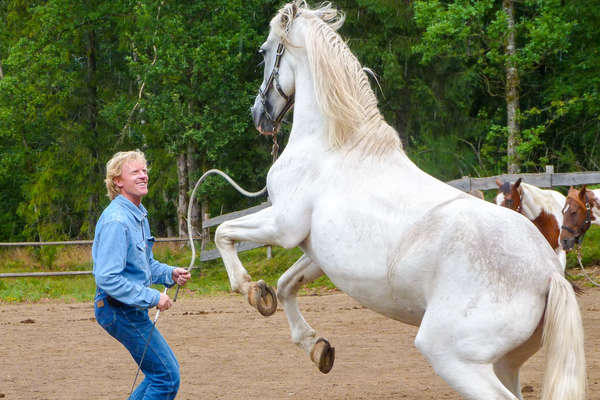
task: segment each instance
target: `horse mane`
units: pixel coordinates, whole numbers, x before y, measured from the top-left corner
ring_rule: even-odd
[[[316,98],[317,103],[326,117],[329,143],[332,148],[350,150],[357,149],[364,154],[382,155],[390,151],[402,151],[402,146],[398,134],[384,119],[378,108],[377,99],[371,87],[365,70],[336,30],[344,24],[344,15],[327,3],[316,9],[310,9],[304,0],[286,4],[271,22],[271,29],[281,38],[284,43],[288,43],[287,36],[294,20],[300,17],[306,21],[307,31],[305,41],[310,69],[313,75]]]
[[[548,212],[560,214],[563,206],[564,202],[558,202],[558,199],[552,194],[553,190],[543,190],[536,186],[522,182],[520,185],[524,192],[526,191],[532,202],[540,206],[544,210]],[[523,203],[523,197],[522,195],[521,203]]]

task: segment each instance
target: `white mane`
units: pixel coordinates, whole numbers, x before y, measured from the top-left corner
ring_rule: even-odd
[[[562,211],[566,198],[561,194],[553,190],[544,190],[532,185],[523,182],[519,185],[523,190],[523,194],[521,197],[521,201],[524,213],[528,218],[533,219],[539,215],[542,209],[551,214],[558,216],[562,216]]]
[[[271,28],[285,44],[289,43],[287,36],[295,19],[302,18],[306,21],[307,31],[305,39],[309,65],[314,78],[314,87],[317,102],[326,117],[329,142],[332,148],[350,150],[355,148],[365,154],[384,154],[389,151],[397,151],[403,149],[396,130],[386,123],[377,106],[377,99],[370,86],[368,78],[362,66],[336,31],[343,25],[344,16],[328,3],[317,9],[310,9],[305,1],[296,1],[283,7],[271,22]]]

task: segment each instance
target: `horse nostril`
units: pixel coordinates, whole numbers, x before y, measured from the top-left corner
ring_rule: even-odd
[[[573,247],[574,241],[575,240],[566,239],[562,239],[561,242],[561,247],[565,250],[569,250]]]

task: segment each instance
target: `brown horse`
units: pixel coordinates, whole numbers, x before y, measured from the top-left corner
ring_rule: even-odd
[[[496,182],[498,186],[498,194],[496,198],[496,204],[509,208],[523,215],[533,222],[534,224],[543,235],[556,253],[564,269],[566,265],[566,255],[559,242],[560,230],[563,220],[562,207],[565,201],[565,196],[558,192],[553,190],[544,190],[529,184],[523,183],[520,177],[513,185],[508,182],[502,182],[497,179]]]
[[[560,238],[561,247],[567,251],[573,248],[576,243],[581,244],[584,236],[591,224],[600,224],[600,189],[590,190],[583,186],[580,190],[570,187],[562,212],[563,216],[563,223],[561,227]]]

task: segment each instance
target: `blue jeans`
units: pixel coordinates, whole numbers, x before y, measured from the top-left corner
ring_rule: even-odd
[[[148,315],[148,311],[129,306],[113,306],[106,301],[106,295],[97,291],[94,303],[96,321],[112,336],[127,348],[138,366],[148,339],[150,338],[141,366],[141,370],[144,374],[145,378],[132,394],[129,400],[170,400],[175,398],[180,384],[179,364],[173,352],[161,334],[154,326]],[[132,381],[135,376],[132,370]]]

